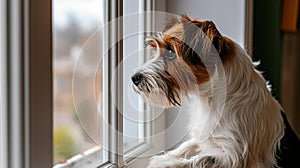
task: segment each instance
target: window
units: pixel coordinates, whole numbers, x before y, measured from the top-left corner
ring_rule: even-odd
[[[123,62],[122,60],[123,68],[123,101],[124,99],[123,108],[123,145],[123,150],[125,153],[131,149],[141,144],[145,143],[145,139],[147,131],[147,124],[145,124],[147,112],[146,106],[138,95],[133,91],[132,87],[131,76],[134,70],[143,64],[146,59],[144,51],[144,43],[145,21],[142,14],[137,14],[144,11],[144,2],[137,0],[124,0],[123,11],[124,20],[123,27]],[[133,24],[136,27],[132,27]],[[134,21],[136,23],[131,23]],[[149,108],[148,111],[149,114]]]
[[[106,136],[104,136],[103,123],[104,112],[103,93],[103,77],[104,71],[101,59],[103,51],[103,45],[104,41],[100,29],[104,22],[104,14],[106,9],[102,0],[53,0],[53,96],[53,141],[54,145],[53,152],[53,164],[57,167],[63,167],[69,165],[85,167],[106,162],[107,157],[107,153],[102,145]]]
[[[99,166],[107,163],[123,165],[136,160],[136,156],[152,148],[150,144],[149,136],[151,129],[151,124],[146,122],[150,117],[150,108],[133,91],[130,80],[134,69],[143,64],[147,57],[144,50],[144,41],[146,33],[146,21],[150,19],[140,12],[143,12],[151,7],[151,1],[126,0],[121,3],[121,1],[81,0],[53,0],[53,7],[53,162],[54,168],[67,167],[88,167]],[[132,24],[137,25],[132,29]],[[121,154],[119,159],[116,154]]]
[[[142,64],[148,57],[143,43],[145,36],[149,35],[146,31],[146,23],[150,26],[153,18],[149,15],[139,15],[134,13],[153,9],[153,0],[142,1],[132,0],[121,1],[117,0],[47,0],[43,1],[35,0],[5,0],[1,1],[0,58],[1,113],[0,134],[0,147],[1,168],[31,168],[52,167],[56,168],[95,167],[120,167],[124,166],[137,167],[145,167],[150,156],[157,151],[163,150],[164,139],[158,139],[157,143],[149,135],[164,129],[164,118],[147,123],[153,109],[142,102],[132,90],[130,84],[130,77],[134,68]],[[135,18],[130,21],[138,21],[134,29],[130,27],[131,22],[125,18]],[[136,156],[146,157],[141,159]],[[126,15],[130,17],[122,17]],[[160,148],[156,148],[157,144]]]

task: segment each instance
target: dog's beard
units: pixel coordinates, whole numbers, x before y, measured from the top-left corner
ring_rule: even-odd
[[[142,97],[144,101],[149,103],[153,105],[164,107],[173,107],[171,106],[181,105],[181,98],[182,96],[179,90],[170,85],[170,80],[169,82],[163,81],[152,81],[154,80],[153,78],[148,80],[149,81],[145,80],[139,86],[133,85],[134,90]]]
[[[139,93],[143,99],[144,101],[156,106],[165,107],[170,107],[174,106],[169,100],[167,96],[166,96],[164,92],[158,89],[152,89],[154,90],[150,90],[152,91],[148,93],[141,92]],[[177,101],[179,101],[178,99]]]
[[[196,77],[190,67],[183,61],[174,60],[168,63],[168,66],[166,66],[165,62],[160,59],[148,63],[144,66],[137,72],[142,75],[142,79],[138,85],[133,85],[135,91],[141,95],[146,102],[156,105],[166,107],[177,106],[181,106],[181,101],[183,96],[188,94],[189,92],[197,89],[198,85]]]

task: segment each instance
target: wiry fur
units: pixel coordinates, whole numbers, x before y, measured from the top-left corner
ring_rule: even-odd
[[[279,146],[284,133],[284,124],[281,115],[281,107],[271,95],[265,80],[255,67],[247,53],[235,43],[220,34],[213,23],[209,21],[202,21],[191,19],[184,15],[180,20],[172,21],[172,27],[169,23],[166,32],[160,37],[151,38],[149,44],[157,50],[155,58],[136,71],[142,75],[140,82],[134,85],[134,89],[143,96],[146,101],[158,105],[166,106],[181,105],[183,96],[189,97],[191,121],[189,126],[191,130],[191,140],[184,143],[176,149],[160,156],[155,156],[150,160],[149,168],[167,168],[183,167],[190,168],[194,167],[225,168],[245,168],[276,167],[276,150]],[[169,54],[164,51],[170,44],[176,57],[169,61],[163,54]]]

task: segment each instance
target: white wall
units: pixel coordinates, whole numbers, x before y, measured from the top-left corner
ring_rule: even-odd
[[[193,18],[197,18],[203,20],[209,20],[213,21],[216,25],[221,34],[226,36],[230,38],[239,44],[239,45],[244,46],[245,40],[245,1],[247,0],[167,0],[167,12],[178,15],[183,14],[187,14]],[[189,131],[185,128],[188,122],[188,112],[175,108],[166,110],[166,128],[171,128],[167,131],[166,138],[166,147],[170,149],[174,147],[174,144],[179,143],[185,140],[189,136],[184,136]]]
[[[198,18],[202,20],[210,20],[214,22],[219,30],[222,34],[227,36],[235,41],[239,44],[243,46],[245,41],[245,36],[244,38],[245,30],[245,0],[167,0],[167,12],[179,15],[185,13],[194,18]]]

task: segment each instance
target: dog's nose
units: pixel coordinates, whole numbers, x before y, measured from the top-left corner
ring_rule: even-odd
[[[142,78],[142,74],[141,73],[137,73],[131,77],[132,81],[136,86],[140,83]]]

